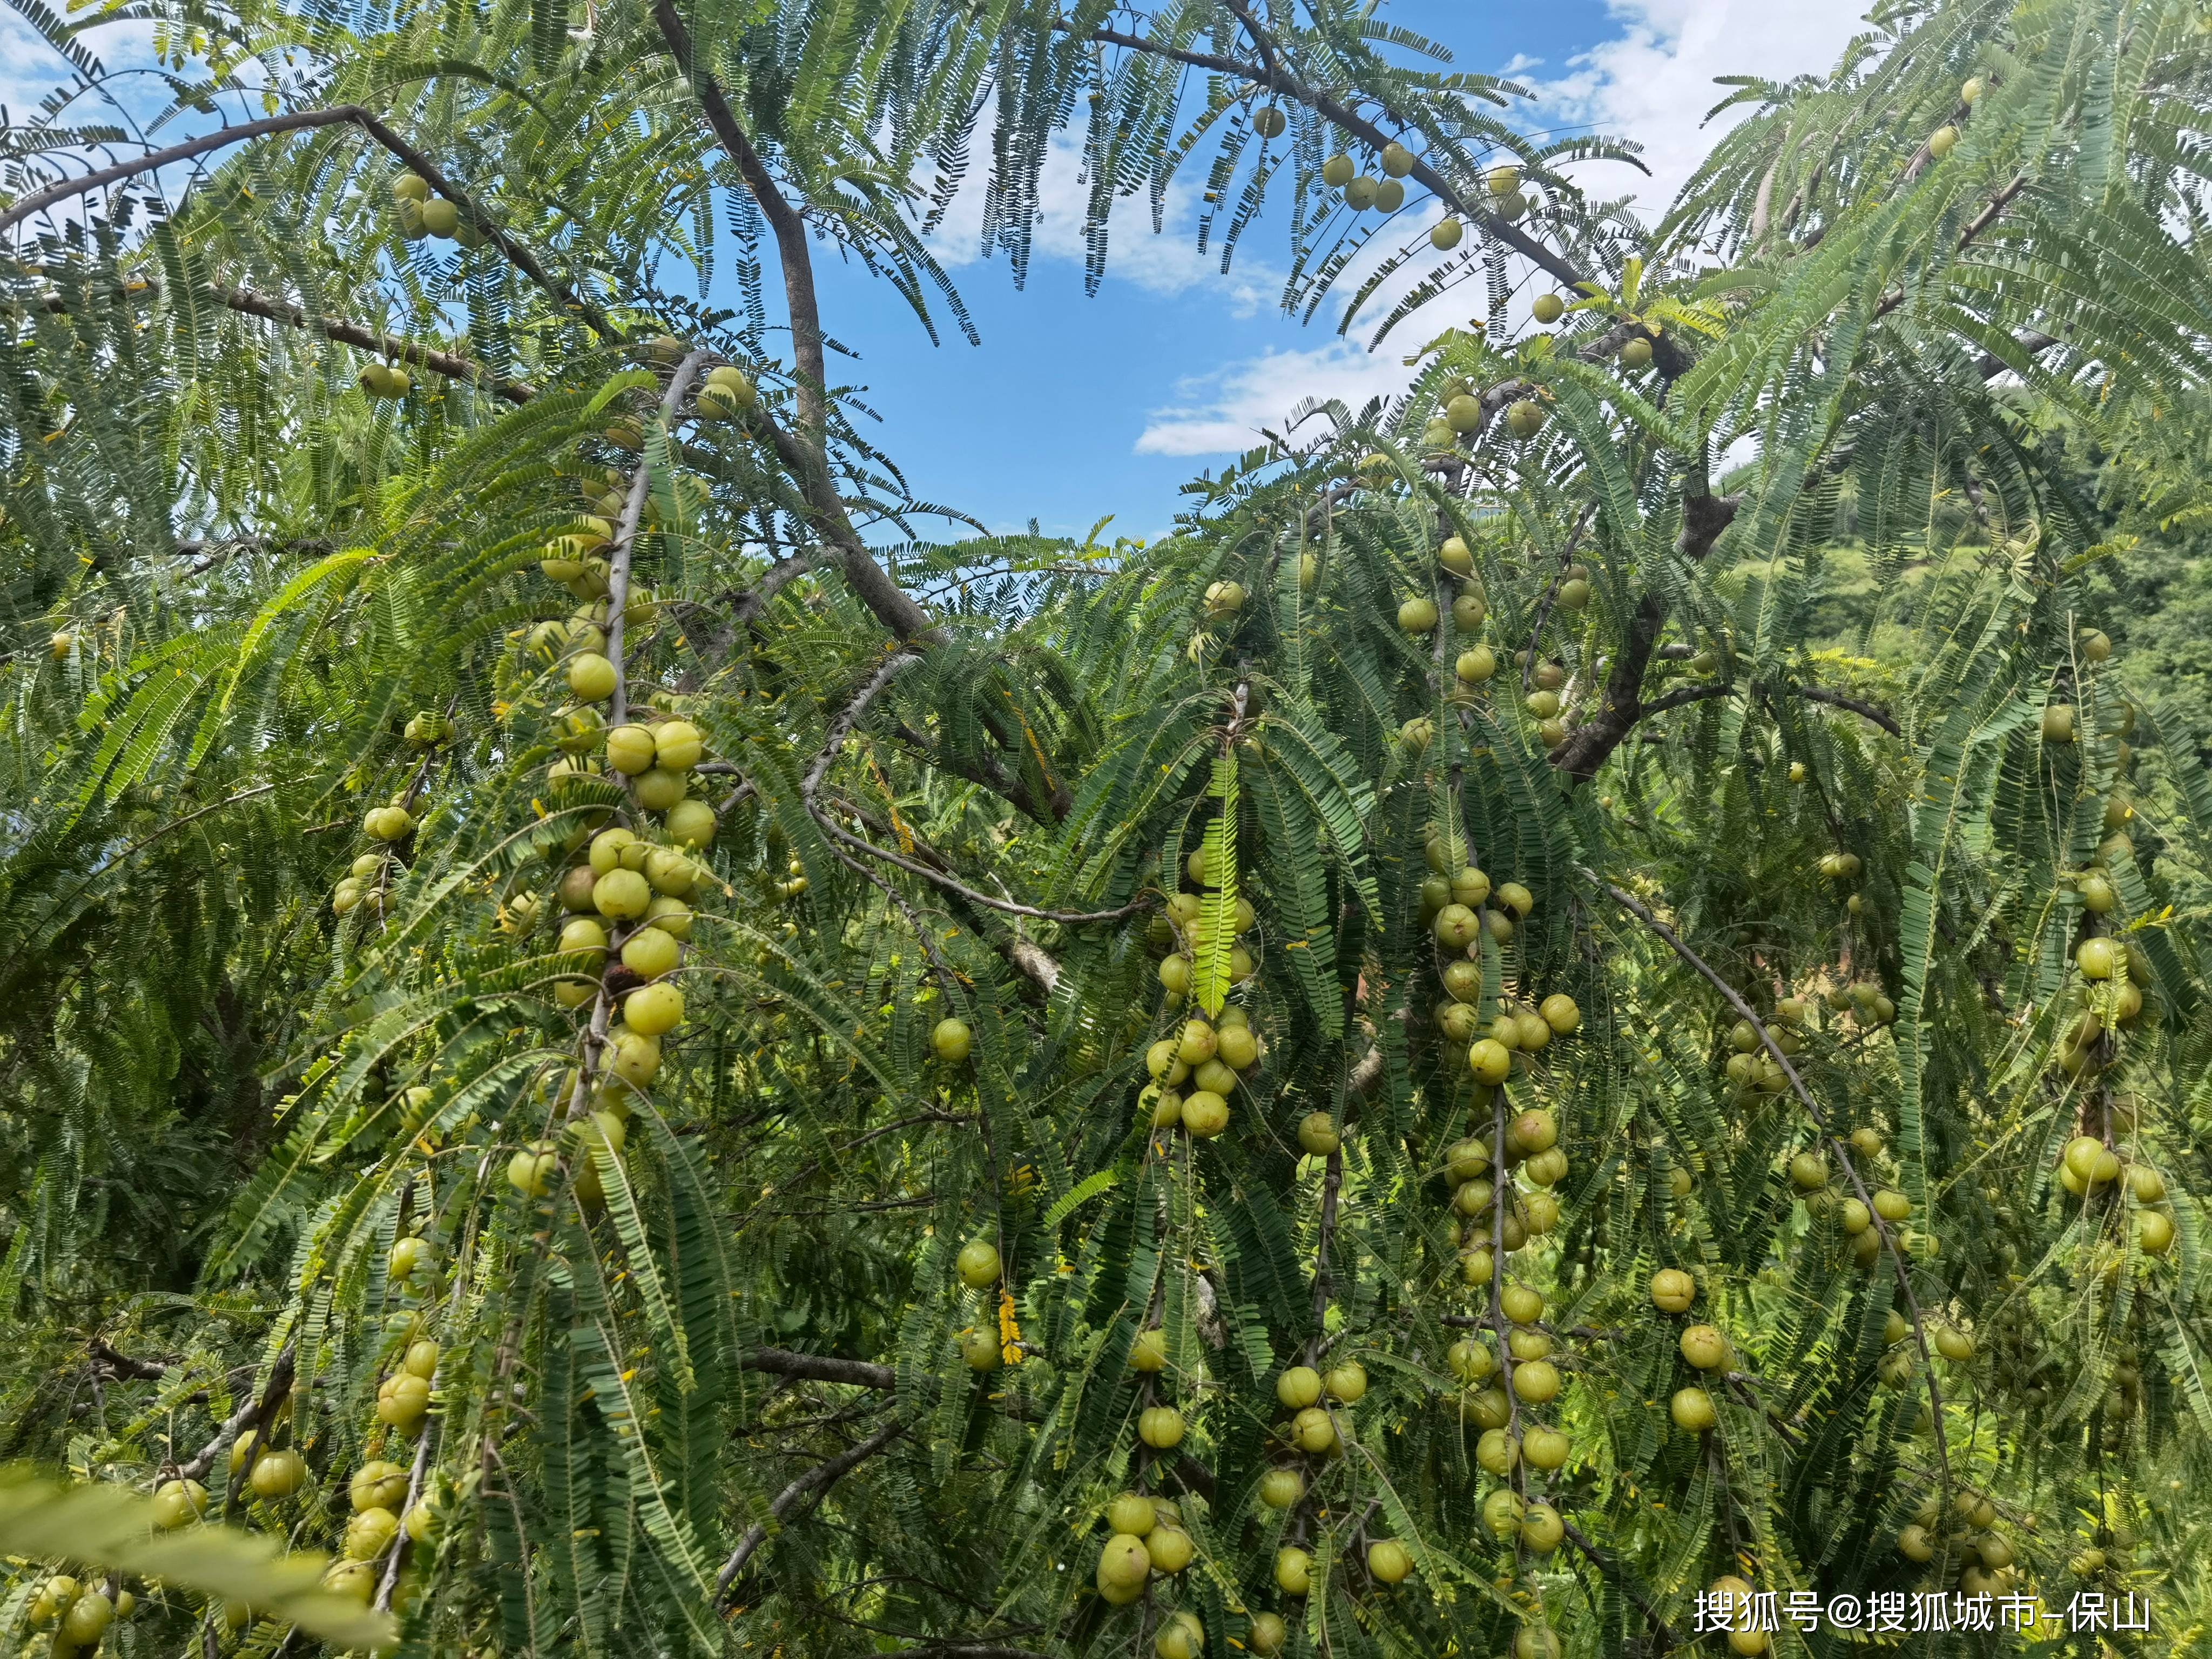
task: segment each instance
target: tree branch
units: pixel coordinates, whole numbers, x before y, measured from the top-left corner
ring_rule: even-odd
[[[520,406],[537,395],[537,388],[526,382],[501,379],[472,360],[376,331],[337,317],[313,317],[297,305],[245,289],[218,286],[208,289],[213,298],[231,310],[307,331],[385,358],[403,361],[452,380],[483,386],[498,398]]]
[[[763,410],[754,416],[799,486],[817,529],[836,550],[848,581],[877,618],[903,641],[931,633],[933,623],[927,611],[899,587],[857,536],[831,480],[827,453],[827,382],[817,293],[805,221],[782,193],[714,78],[696,63],[692,38],[672,0],[654,0],[653,16],[661,34],[696,94],[715,138],[732,160],[767,220],[776,241],[793,345],[799,433],[795,436]]]
[[[896,1376],[892,1367],[874,1363],[770,1348],[753,1351],[741,1363],[741,1368],[793,1379],[841,1383],[887,1391],[895,1389]]]
[[[453,204],[509,261],[526,274],[563,308],[576,313],[603,337],[619,341],[623,336],[597,305],[578,295],[546,270],[533,253],[498,226],[428,156],[362,106],[350,104],[292,112],[221,130],[29,193],[0,212],[0,234],[50,206],[93,192],[108,185],[255,138],[342,125],[357,126]]]
[[[229,1449],[242,1432],[263,1429],[290,1389],[295,1376],[295,1351],[289,1344],[282,1350],[273,1364],[266,1383],[257,1398],[236,1410],[203,1448],[177,1470],[178,1478],[199,1481]]]
[[[1387,134],[1331,95],[1304,81],[1284,60],[1273,38],[1241,0],[1224,0],[1261,56],[1259,64],[1173,47],[1111,29],[1093,30],[1088,38],[1244,80],[1287,94],[1378,153],[1390,141]],[[1564,257],[1507,221],[1470,203],[1425,160],[1415,156],[1410,175],[1455,212],[1571,288],[1589,279]]]
[[[1747,1001],[1647,906],[1630,894],[1583,868],[1579,872],[1657,935],[1676,956],[1719,992],[1740,1019],[1753,1027],[1765,1052],[1784,1075],[1791,1090],[1822,1137],[1831,1145],[1891,1261],[1898,1285],[1910,1313],[1929,1398],[1934,1441],[1947,1490],[1951,1483],[1943,1416],[1943,1403],[1929,1349],[1923,1317],[1910,1281],[1907,1261],[1887,1220],[1875,1210],[1870,1193],[1856,1169],[1848,1141],[1831,1132],[1824,1114],[1787,1054]]]
[[[798,1478],[782,1491],[769,1504],[770,1520],[780,1522],[810,1495],[826,1489],[861,1462],[880,1451],[907,1431],[904,1423],[894,1421],[858,1444]],[[747,1561],[769,1536],[769,1521],[757,1522],[747,1530],[717,1577],[717,1601],[723,1597]]]

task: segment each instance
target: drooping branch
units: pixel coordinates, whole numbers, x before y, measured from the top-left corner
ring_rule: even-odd
[[[1735,988],[1697,954],[1648,905],[1584,867],[1579,872],[1655,933],[1675,956],[1720,993],[1737,1017],[1755,1030],[1763,1049],[1783,1073],[1792,1092],[1820,1135],[1831,1146],[1891,1261],[1898,1286],[1907,1307],[1929,1398],[1933,1437],[1946,1490],[1951,1480],[1941,1390],[1936,1376],[1923,1316],[1911,1285],[1907,1259],[1888,1222],[1875,1206],[1872,1195],[1855,1165],[1849,1142],[1831,1130],[1826,1116],[1765,1022]]]
[[[620,341],[624,335],[596,304],[578,295],[549,272],[531,250],[507,233],[427,155],[364,106],[350,104],[297,112],[227,128],[64,181],[23,197],[0,213],[0,234],[46,209],[126,179],[252,139],[342,125],[356,125],[459,208],[493,246],[563,309],[575,313],[604,337]]]
[[[1305,81],[1288,65],[1269,32],[1240,0],[1224,0],[1252,42],[1261,61],[1255,63],[1171,46],[1120,31],[1103,27],[1090,32],[1088,39],[1163,58],[1264,87],[1295,100],[1376,152],[1391,142],[1388,135],[1331,94]],[[1409,174],[1455,212],[1572,288],[1589,278],[1554,250],[1485,208],[1472,204],[1425,161],[1416,156]]]
[[[809,1496],[824,1491],[863,1461],[878,1453],[907,1431],[905,1423],[894,1421],[845,1452],[828,1461],[795,1480],[769,1503],[770,1520],[779,1522]],[[760,1521],[750,1527],[719,1572],[716,1583],[717,1601],[722,1598],[750,1559],[769,1536],[769,1521]]]

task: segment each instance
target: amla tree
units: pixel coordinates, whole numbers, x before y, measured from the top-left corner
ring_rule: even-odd
[[[2192,1618],[2203,1426],[2194,1087],[2206,1016],[2192,927],[2212,787],[2076,599],[2101,544],[2051,434],[2089,442],[2194,390],[2208,295],[2194,226],[2205,40],[2188,5],[1899,8],[1831,78],[1765,88],[1656,234],[1601,214],[1495,117],[1492,82],[1392,65],[1418,44],[1342,8],[1262,11],[1218,10],[451,13],[403,20],[178,14],[163,49],[276,112],[167,154],[223,158],[173,212],[149,216],[149,155],[62,182],[17,181],[5,529],[13,577],[8,1288],[25,1352],[15,1441],[153,1494],[161,1526],[253,1525],[337,1555],[324,1577],[419,1651],[1470,1652],[1829,1651],[1841,1598],[2156,1593],[2160,1623]],[[1318,417],[1197,486],[1180,534],[1156,547],[887,541],[928,508],[861,439],[828,360],[811,259],[831,239],[931,313],[960,314],[923,233],[988,143],[991,240],[1021,262],[1048,146],[1080,117],[1100,258],[1112,202],[1208,155],[1206,237],[1242,234],[1276,178],[1302,307],[1356,270],[1416,356],[1405,398]],[[51,1654],[144,1643],[270,1653],[313,1610],[171,1571],[127,1620],[113,1529],[36,1550],[3,1616]],[[1846,554],[1887,581],[1878,657],[1818,648],[1820,600]],[[741,276],[735,314],[666,293],[661,272],[706,266],[726,219]],[[1923,1628],[1896,1638],[1933,1653],[2028,1639]],[[17,156],[95,141],[58,107]],[[1437,301],[1474,277],[1484,325],[1442,326]],[[100,188],[111,210],[70,229],[37,216]]]

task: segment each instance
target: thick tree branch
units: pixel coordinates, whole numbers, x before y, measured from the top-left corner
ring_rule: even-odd
[[[892,1367],[859,1360],[814,1355],[773,1348],[753,1351],[744,1358],[741,1368],[793,1379],[841,1383],[887,1391],[896,1389],[896,1375]]]
[[[779,1522],[810,1495],[823,1491],[866,1459],[878,1453],[906,1431],[906,1425],[895,1420],[858,1444],[798,1478],[784,1489],[769,1504],[770,1519]],[[744,1535],[717,1577],[717,1600],[724,1596],[748,1560],[769,1536],[769,1521],[756,1522]]]
[[[902,591],[869,551],[853,527],[830,477],[827,449],[827,383],[818,304],[805,223],[780,189],[711,74],[696,63],[692,37],[672,0],[655,0],[653,15],[659,32],[691,85],[714,137],[732,160],[766,218],[776,241],[793,345],[798,432],[788,432],[763,411],[754,417],[796,481],[818,531],[836,551],[848,581],[878,619],[903,641],[931,633],[934,624],[926,610]]]

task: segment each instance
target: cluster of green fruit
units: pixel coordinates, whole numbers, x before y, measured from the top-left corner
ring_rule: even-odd
[[[473,249],[483,246],[486,239],[476,226],[464,220],[459,204],[434,194],[428,182],[412,172],[403,172],[395,177],[391,186],[394,219],[404,239],[411,242],[428,237],[453,240],[465,248]]]
[[[1103,1517],[1111,1534],[1101,1553],[1093,1579],[1101,1596],[1111,1606],[1128,1605],[1141,1598],[1155,1575],[1170,1578],[1182,1571],[1194,1558],[1195,1544],[1182,1526],[1179,1506],[1170,1500],[1125,1491],[1106,1504]],[[1189,1610],[1176,1610],[1166,1618],[1154,1635],[1153,1649],[1158,1659],[1198,1659],[1206,1644],[1203,1620]],[[1279,1619],[1264,1613],[1253,1619],[1243,1646],[1264,1656],[1279,1651],[1287,1633]]]
[[[2124,1189],[2134,1206],[2134,1231],[2136,1246],[2147,1255],[2163,1256],[2172,1249],[2176,1232],[2166,1182],[2160,1172],[2145,1163],[2128,1162],[2101,1136],[2084,1133],[2069,1139],[2061,1154],[2057,1172],[2060,1185],[2073,1196],[2087,1199],[2112,1199]]]
[[[1006,1360],[994,1292],[1000,1288],[1003,1275],[1003,1264],[996,1244],[978,1237],[963,1245],[956,1258],[956,1274],[969,1291],[979,1293],[981,1311],[978,1318],[957,1333],[957,1341],[964,1362],[972,1371],[987,1372],[998,1369]],[[963,1021],[941,1021],[936,1032],[945,1039],[936,1046],[941,1058],[955,1048],[961,1060],[966,1058],[970,1035]],[[957,1038],[944,1030],[948,1024],[960,1027]]]
[[[1900,1529],[1897,1540],[1899,1553],[1917,1565],[1941,1562],[1945,1569],[1956,1568],[1956,1589],[1964,1595],[2000,1597],[2014,1594],[2020,1588],[2021,1567],[2013,1543],[1995,1528],[1999,1513],[1988,1494],[1972,1486],[1961,1486],[1947,1506],[1938,1494],[1927,1494],[1916,1506],[1911,1522]]]
[[[91,1659],[115,1620],[129,1617],[137,1608],[137,1597],[129,1590],[117,1588],[112,1595],[106,1589],[81,1583],[72,1576],[57,1573],[42,1582],[32,1595],[26,1613],[31,1629],[47,1633],[41,1646],[33,1651],[38,1659]]]
[[[372,1457],[357,1467],[348,1483],[351,1513],[343,1533],[338,1559],[325,1572],[324,1588],[367,1607],[374,1598],[381,1574],[378,1564],[396,1547],[402,1534],[419,1544],[432,1539],[439,1519],[434,1507],[420,1496],[409,1503],[412,1484],[409,1470],[398,1463]],[[439,1344],[421,1334],[411,1315],[399,1364],[380,1382],[375,1413],[378,1422],[402,1436],[419,1435],[426,1421],[440,1354]],[[421,1239],[401,1239],[394,1247],[396,1256],[400,1244],[424,1245]],[[420,1269],[419,1260],[406,1264],[410,1273]]]
[[[1353,1410],[1366,1396],[1370,1378],[1358,1359],[1342,1358],[1322,1371],[1316,1362],[1288,1366],[1276,1376],[1275,1396],[1285,1414],[1272,1431],[1278,1461],[1262,1478],[1258,1496],[1267,1507],[1287,1511],[1303,1506],[1291,1542],[1278,1548],[1273,1575],[1278,1589],[1288,1598],[1306,1598],[1314,1589],[1315,1553],[1305,1547],[1309,1524],[1334,1522],[1347,1534],[1331,1553],[1355,1581],[1363,1571],[1367,1585],[1384,1590],[1405,1581],[1414,1571],[1413,1554],[1397,1539],[1369,1536],[1365,1521],[1324,1501],[1319,1486],[1357,1439]],[[1264,1613],[1255,1617],[1254,1637],[1279,1644],[1283,1624]]]
[[[1394,141],[1384,145],[1376,161],[1382,177],[1362,173],[1352,155],[1340,152],[1325,160],[1322,172],[1324,185],[1340,191],[1346,205],[1356,213],[1373,210],[1388,216],[1395,212],[1403,205],[1407,193],[1402,180],[1413,170],[1413,156],[1404,146]]]
[[[2141,987],[2149,981],[2152,970],[2148,955],[2137,943],[2100,934],[2082,939],[2074,953],[2079,979],[2069,985],[2060,1004],[2059,1035],[2052,1061],[2065,1076],[2087,1086],[2094,1084],[2117,1055],[2118,1038],[2138,1025],[2147,1007]]]
[[[1865,1202],[1856,1197],[1839,1198],[1833,1188],[1828,1161],[1820,1151],[1808,1149],[1790,1157],[1786,1170],[1796,1192],[1815,1213],[1834,1215],[1857,1266],[1870,1269],[1879,1261],[1882,1249],[1881,1231],[1875,1224],[1875,1217],[1893,1228],[1902,1228],[1913,1216],[1914,1207],[1909,1196],[1892,1185],[1875,1185]],[[1871,1164],[1887,1157],[1887,1142],[1878,1130],[1866,1124],[1850,1131],[1846,1145]],[[1917,1240],[1905,1231],[1896,1235],[1898,1248],[1907,1255],[1913,1253]]]
[[[381,917],[388,903],[388,881],[395,855],[388,848],[361,854],[353,860],[345,876],[334,887],[331,902],[332,911],[342,918],[365,906],[368,915]],[[371,812],[370,818],[374,821],[380,815],[404,808],[377,808]]]
[[[1432,453],[1453,452],[1461,435],[1480,431],[1488,419],[1477,388],[1466,378],[1449,377],[1437,386],[1438,412],[1431,418],[1424,430],[1424,443]],[[1541,430],[1548,417],[1541,403],[1526,398],[1513,401],[1506,410],[1506,428],[1514,438],[1526,441]]]
[[[1942,161],[1955,148],[1960,136],[1958,126],[1948,122],[1934,130],[1926,141],[1927,150],[1932,160]],[[1985,82],[1980,76],[1968,78],[1962,85],[1959,94],[1960,102],[1970,108],[1985,91]]]

